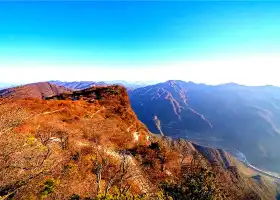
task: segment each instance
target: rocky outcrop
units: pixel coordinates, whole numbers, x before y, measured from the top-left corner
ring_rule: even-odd
[[[158,194],[162,194],[162,184],[167,181],[181,184],[185,175],[191,172],[186,169],[195,170],[204,166],[212,170],[213,163],[223,167],[221,172],[216,179],[226,185],[226,190],[232,193],[233,200],[237,194],[244,195],[244,191],[239,191],[240,186],[243,186],[243,182],[232,182],[231,173],[238,177],[239,169],[231,168],[229,172],[227,168],[233,166],[229,156],[224,151],[200,146],[184,140],[175,141],[171,139],[150,133],[144,124],[140,122],[131,108],[128,95],[125,88],[121,86],[115,85],[106,87],[98,86],[78,91],[52,92],[56,95],[49,96],[50,93],[44,93],[48,96],[31,95],[27,98],[15,98],[0,105],[0,124],[4,129],[1,134],[0,147],[0,177],[0,197],[4,198],[25,199],[39,199],[43,198],[52,199],[71,199],[77,196],[81,199],[95,199],[98,194],[103,194],[107,191],[111,196],[129,189],[129,194],[135,194],[137,198],[147,194],[149,199],[158,199]],[[248,184],[244,182],[245,190],[251,192],[250,185],[260,189],[259,183],[252,183]],[[256,192],[263,194],[275,194],[268,191]],[[269,197],[264,199],[274,199]]]

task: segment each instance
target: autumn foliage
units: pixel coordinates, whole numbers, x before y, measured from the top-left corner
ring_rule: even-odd
[[[204,157],[198,151],[191,143],[183,140],[172,140],[151,134],[147,129],[137,118],[130,105],[125,88],[118,86],[96,87],[81,91],[50,96],[46,99],[27,99],[23,98],[3,100],[0,106],[0,197],[4,199],[109,199],[175,199],[179,196],[185,195],[183,199],[195,199],[196,195],[203,195],[209,199],[217,199],[221,197],[232,199],[245,197],[248,193],[255,194],[254,190],[245,184],[247,179],[236,177],[232,170],[225,169],[221,166],[214,166]],[[251,183],[257,188],[257,184]]]

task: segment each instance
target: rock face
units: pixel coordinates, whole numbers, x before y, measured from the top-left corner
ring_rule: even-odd
[[[149,132],[147,128],[139,121],[131,107],[128,95],[126,90],[123,86],[115,85],[109,86],[95,86],[82,90],[75,91],[71,92],[64,93],[44,98],[47,100],[65,100],[76,101],[81,100],[89,103],[98,107],[101,106],[103,107],[97,112],[99,112],[104,109],[118,115],[122,120],[129,124],[129,127],[125,128],[127,132],[133,133],[133,136],[137,141],[144,138],[146,138],[149,136],[145,133]]]
[[[245,176],[242,171],[234,167],[236,163],[242,164],[221,150],[206,148],[184,140],[176,141],[150,133],[144,124],[140,122],[131,107],[126,89],[121,86],[115,85],[113,86],[98,86],[74,92],[69,91],[63,92],[54,90],[50,93],[43,93],[47,96],[40,95],[36,92],[22,96],[15,92],[13,96],[0,105],[0,178],[0,198],[29,199],[72,199],[77,197],[95,199],[98,194],[104,194],[108,188],[108,193],[116,195],[118,191],[122,192],[126,189],[137,198],[146,194],[150,195],[147,199],[158,199],[157,195],[162,189],[162,184],[168,181],[180,184],[183,174],[204,167],[210,170],[216,167],[217,181],[217,188],[221,182],[229,195],[228,199],[235,199],[236,195],[246,198],[247,192],[253,193],[268,200],[274,199],[276,186],[270,181],[264,182],[268,187],[254,183],[250,176]],[[36,91],[45,88],[53,88],[53,85],[35,86],[23,86],[23,88],[32,88]],[[237,179],[233,177],[239,175],[243,178]],[[199,163],[194,155],[199,155]],[[253,175],[257,175],[254,171]]]
[[[46,97],[45,99],[50,100],[50,99],[61,100],[78,100],[82,99],[88,102],[94,102],[100,100],[103,102],[108,101],[112,104],[114,103],[118,103],[121,105],[126,106],[130,105],[128,95],[125,88],[121,86],[115,85],[111,85],[113,86],[95,86],[81,90],[71,92],[61,93],[51,96]]]
[[[46,82],[40,82],[38,83],[34,83],[16,87],[12,88],[4,89],[5,90],[0,90],[0,97],[4,97],[23,98],[45,98],[51,96],[57,95],[61,93],[70,91],[72,90]]]
[[[199,145],[198,145],[194,143],[193,146],[194,144],[195,149],[199,152],[204,156],[205,156],[210,163],[215,164],[221,165],[222,167],[226,169],[231,166],[233,165],[231,161],[231,155],[227,152],[221,149],[217,149],[206,147]]]

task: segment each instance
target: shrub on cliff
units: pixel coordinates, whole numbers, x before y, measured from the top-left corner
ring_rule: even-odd
[[[226,199],[225,195],[220,188],[216,185],[215,178],[215,174],[207,169],[208,168],[201,167],[198,172],[186,172],[184,175],[183,179],[178,183],[170,183],[166,182],[162,184],[162,188],[164,192],[164,194],[170,196],[174,199],[179,200],[203,200],[222,199]]]

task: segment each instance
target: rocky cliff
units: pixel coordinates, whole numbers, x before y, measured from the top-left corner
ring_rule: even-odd
[[[67,91],[45,96],[33,95],[39,98],[25,98],[15,95],[0,104],[0,178],[0,196],[5,199],[38,199],[42,198],[51,199],[116,199],[131,198],[164,199],[169,198],[178,199],[178,194],[182,200],[186,196],[203,198],[206,193],[216,198],[229,199],[255,199],[259,197],[265,199],[273,199],[276,195],[276,187],[271,180],[262,176],[256,181],[253,177],[259,174],[253,171],[247,171],[246,167],[226,153],[220,150],[206,148],[184,140],[173,140],[150,133],[144,124],[140,122],[131,108],[128,96],[124,87],[116,86],[99,86],[73,92]],[[195,189],[191,188],[190,178],[196,182]]]

